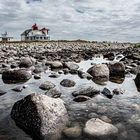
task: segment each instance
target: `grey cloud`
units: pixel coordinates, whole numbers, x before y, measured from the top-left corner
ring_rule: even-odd
[[[51,33],[52,39],[76,39],[99,40],[125,41],[140,42],[140,26],[139,28],[140,22],[140,4],[139,0],[98,0],[70,0],[72,1],[64,0],[17,0],[0,0],[0,31],[2,32],[6,30],[15,36],[15,38],[20,38],[20,33],[26,29],[31,27],[35,22],[41,26],[46,26],[51,29]]]

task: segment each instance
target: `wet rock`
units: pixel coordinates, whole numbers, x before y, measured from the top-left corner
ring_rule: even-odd
[[[108,54],[104,54],[103,57],[108,59],[109,60],[114,60],[115,58],[115,54],[113,53],[106,53]]]
[[[34,67],[36,68],[32,71],[37,74],[43,72],[44,71],[43,68],[38,66],[39,67]]]
[[[47,81],[43,83],[39,86],[40,89],[45,90],[49,90],[55,87],[55,86],[52,82],[48,81]]]
[[[125,90],[118,88],[115,89],[111,92],[114,92],[112,93],[116,95],[123,94],[124,94]]]
[[[101,93],[110,99],[113,98],[113,95],[109,89],[106,88],[105,87]]]
[[[110,73],[110,77],[115,77],[113,76],[118,77],[124,77],[125,75],[125,67],[123,63],[119,62],[111,62],[113,63],[109,63],[108,65]]]
[[[49,65],[52,69],[61,68],[63,67],[63,64],[59,61],[48,61],[47,60],[46,65]]]
[[[78,126],[74,126],[76,127],[65,128],[63,131],[63,133],[66,137],[71,138],[76,138],[80,137],[82,133],[82,129]]]
[[[48,76],[52,78],[56,78],[60,77],[60,75],[56,73],[52,73],[52,74]]]
[[[63,69],[64,74],[68,74],[69,73],[69,69],[65,68],[66,69]]]
[[[118,130],[117,127],[116,127],[113,125],[105,122],[97,118],[93,118],[89,120],[86,122],[86,124],[84,130],[85,133],[90,136],[94,138],[102,139],[106,139],[111,137],[109,136],[116,136],[118,134]]]
[[[78,74],[78,71],[73,69],[72,69],[68,72],[71,74]]]
[[[37,74],[35,74],[34,77],[34,79],[41,79],[41,75]]]
[[[21,58],[21,60],[19,64],[19,67],[23,67],[28,68],[32,66],[33,64],[31,58],[27,57],[23,58]]]
[[[6,91],[2,90],[0,90],[0,96],[1,96],[7,93]]]
[[[59,98],[60,97],[62,93],[56,89],[55,88],[51,89],[47,92],[44,94],[50,97],[57,98]]]
[[[65,62],[64,65],[64,67],[69,69],[72,70],[78,70],[79,66],[74,62]]]
[[[61,69],[60,71],[59,69],[58,74],[63,74],[64,73]]]
[[[114,83],[121,84],[124,82],[125,78],[126,77],[114,76],[112,77],[110,77],[110,81]]]
[[[98,118],[98,114],[94,113],[90,113],[89,115],[88,113],[88,117],[89,119],[94,118]]]
[[[138,72],[138,67],[134,67],[130,69],[130,73],[135,74],[135,76]]]
[[[100,91],[96,89],[98,88],[93,86],[85,87],[81,87],[83,86],[79,87],[80,88],[75,91],[71,93],[73,94],[72,95],[75,97],[80,95],[89,96],[87,97],[92,97],[100,93]]]
[[[2,68],[10,68],[10,66],[8,64],[4,63],[2,63]]]
[[[105,82],[109,80],[109,70],[107,66],[108,65],[102,64],[97,64],[95,65],[89,69],[88,70],[87,72],[92,76],[94,81],[98,81]]]
[[[17,86],[11,90],[14,90],[12,91],[21,92],[23,90],[23,86]]]
[[[18,67],[18,64],[16,63],[12,63],[11,66],[12,70],[13,69]]]
[[[84,102],[91,99],[90,97],[82,95],[80,95],[76,96],[73,100],[73,101],[78,102]]]
[[[106,116],[102,116],[99,118],[103,121],[107,123],[111,123],[113,121]]]
[[[133,53],[131,57],[131,58],[135,60],[139,60],[140,62],[140,54],[138,53]]]
[[[60,83],[61,86],[68,87],[74,87],[76,83],[72,80],[68,79],[63,79]]]
[[[88,73],[84,72],[80,70],[78,72],[78,76],[81,78],[90,80],[90,79],[94,78]]]
[[[23,85],[23,87],[25,90],[28,86],[29,85]]]
[[[15,103],[12,109],[11,114],[12,119],[15,121],[16,125],[22,129],[27,133],[34,139],[39,139],[43,140],[44,139],[52,140],[56,140],[60,139],[60,136],[62,131],[65,127],[68,121],[68,115],[65,107],[62,100],[60,99],[56,99],[43,95],[42,95],[33,94],[29,95],[23,99]]]
[[[136,85],[138,91],[140,91],[140,67],[138,73],[136,76],[135,80],[133,81],[135,81],[135,85]]]
[[[27,71],[23,69],[20,69],[16,70],[8,70],[3,72],[2,75],[2,80],[6,83],[15,83],[24,82],[28,80],[32,77],[31,73],[30,73]]]

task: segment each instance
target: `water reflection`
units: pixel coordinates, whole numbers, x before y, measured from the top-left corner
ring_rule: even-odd
[[[111,120],[113,124],[119,128],[118,140],[138,140],[140,136],[140,95],[137,90],[133,79],[135,76],[118,79],[114,79],[110,78],[110,80],[104,85],[98,85],[98,82],[92,81],[93,80],[82,79],[77,75],[66,74],[68,75],[61,74],[59,78],[50,78],[49,76],[53,71],[47,70],[46,72],[41,74],[42,79],[36,80],[33,78],[28,81],[24,83],[20,83],[17,85],[23,86],[27,85],[27,88],[23,89],[20,94],[11,90],[18,84],[6,84],[2,81],[0,76],[0,89],[8,92],[0,97],[0,139],[4,138],[10,140],[31,140],[31,138],[15,125],[15,124],[9,115],[12,107],[15,102],[19,100],[32,93],[44,94],[45,92],[39,88],[40,84],[46,81],[50,81],[56,85],[56,87],[62,94],[61,98],[65,101],[66,107],[67,107],[71,122],[71,125],[78,123],[82,127],[84,127],[85,123],[90,117],[95,116],[99,118],[105,115]],[[109,88],[112,92],[115,88],[120,88],[125,90],[125,94],[115,95],[111,100],[100,94],[85,102],[79,103],[74,102],[71,93],[77,89],[77,88],[89,86],[89,85],[94,86],[101,90],[105,87]],[[110,61],[107,61],[101,57],[99,58],[93,58],[93,60],[83,61],[78,65],[86,72],[89,67],[91,67],[91,63],[107,63]],[[62,87],[59,83],[65,78],[67,78],[75,81],[77,86],[70,88]],[[82,134],[77,140],[84,140],[84,139],[88,140],[89,138]],[[63,136],[62,140],[67,140],[67,138]]]

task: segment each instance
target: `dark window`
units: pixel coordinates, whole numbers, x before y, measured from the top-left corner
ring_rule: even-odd
[[[46,37],[43,38],[46,39]]]
[[[39,38],[42,39],[42,37]]]

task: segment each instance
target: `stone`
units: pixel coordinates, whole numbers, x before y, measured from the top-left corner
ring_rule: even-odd
[[[124,94],[125,90],[118,88],[115,89],[111,92],[114,92],[112,93],[116,95],[123,94]]]
[[[66,69],[63,69],[64,74],[68,74],[70,70],[68,68],[64,68]]]
[[[18,64],[16,63],[12,63],[11,66],[12,70],[13,69],[18,67]]]
[[[48,81],[47,81],[43,83],[39,86],[40,89],[45,90],[49,90],[55,87],[55,86],[52,82]]]
[[[63,133],[66,137],[71,138],[76,138],[80,137],[82,133],[82,129],[78,126],[74,126],[76,127],[65,128],[63,131]]]
[[[51,89],[44,94],[46,95],[53,98],[59,98],[60,97],[62,93],[55,88]]]
[[[73,69],[72,69],[68,72],[71,74],[78,74],[78,71]]]
[[[111,136],[116,136],[118,134],[118,130],[117,127],[116,127],[113,125],[105,122],[97,118],[93,118],[89,120],[86,122],[86,124],[84,130],[85,133],[90,136],[96,138],[100,138],[98,139],[103,138],[107,138]]]
[[[104,88],[102,92],[101,90],[101,93],[110,99],[113,98],[113,95],[109,89],[105,88]]]
[[[14,90],[12,91],[21,92],[23,90],[23,86],[17,86],[11,90]]]
[[[76,91],[72,92],[72,95],[75,97],[80,95],[89,96],[87,97],[92,97],[100,93],[99,89],[98,91],[97,88],[98,87],[90,86],[86,87],[80,86]]]
[[[44,71],[42,67],[37,66],[36,68],[35,66],[35,70],[34,68],[33,73],[37,73],[36,74],[40,73]]]
[[[90,97],[82,95],[80,95],[76,96],[73,100],[73,101],[78,102],[84,102],[91,99]]]
[[[115,58],[115,54],[113,53],[106,53],[108,54],[104,54],[103,57],[108,59],[109,60],[114,60]]]
[[[27,57],[23,57],[25,58],[21,58],[21,60],[19,64],[19,67],[23,67],[28,68],[32,66],[33,64],[31,58]]]
[[[48,65],[53,69],[62,68],[63,66],[63,64],[59,61],[48,61],[47,60],[46,65]]]
[[[136,85],[138,91],[140,91],[140,67],[139,70],[134,80],[135,81],[135,85]]]
[[[138,71],[138,67],[134,67],[130,69],[130,73],[135,74],[133,75],[137,75]]]
[[[41,75],[38,74],[34,74],[34,79],[41,79]]]
[[[93,113],[88,114],[88,117],[89,119],[93,118],[97,118],[98,116],[98,114],[91,112]]]
[[[89,68],[87,72],[92,76],[94,81],[105,82],[109,80],[109,70],[106,64],[97,64],[93,66],[94,67]]]
[[[0,90],[0,96],[1,96],[7,93],[6,91],[2,90]]]
[[[6,63],[2,63],[2,68],[10,68],[10,66]]]
[[[125,65],[123,63],[119,62],[113,62],[108,64],[110,75],[110,77],[124,77],[125,75]]]
[[[55,99],[47,96],[46,95],[36,94],[32,94],[25,97],[25,98],[16,102],[13,107],[11,113],[11,118],[15,121],[16,125],[22,129],[27,133],[34,139],[44,140],[45,139],[52,140],[56,140],[60,139],[62,130],[66,127],[66,125],[68,122],[68,116],[67,111],[64,105],[64,102],[59,98]]]
[[[64,65],[64,67],[69,69],[72,70],[78,70],[79,66],[74,62],[65,62]]]
[[[56,73],[52,73],[52,74],[48,76],[52,78],[56,78],[60,77],[60,75]]]
[[[106,116],[102,116],[99,118],[103,121],[107,123],[111,123],[113,121]]]
[[[68,87],[74,87],[76,83],[72,80],[68,79],[63,79],[60,83],[61,86]]]
[[[16,70],[8,70],[3,72],[2,75],[2,80],[6,83],[15,83],[24,82],[28,80],[32,77],[31,73],[23,69],[20,69]]]

